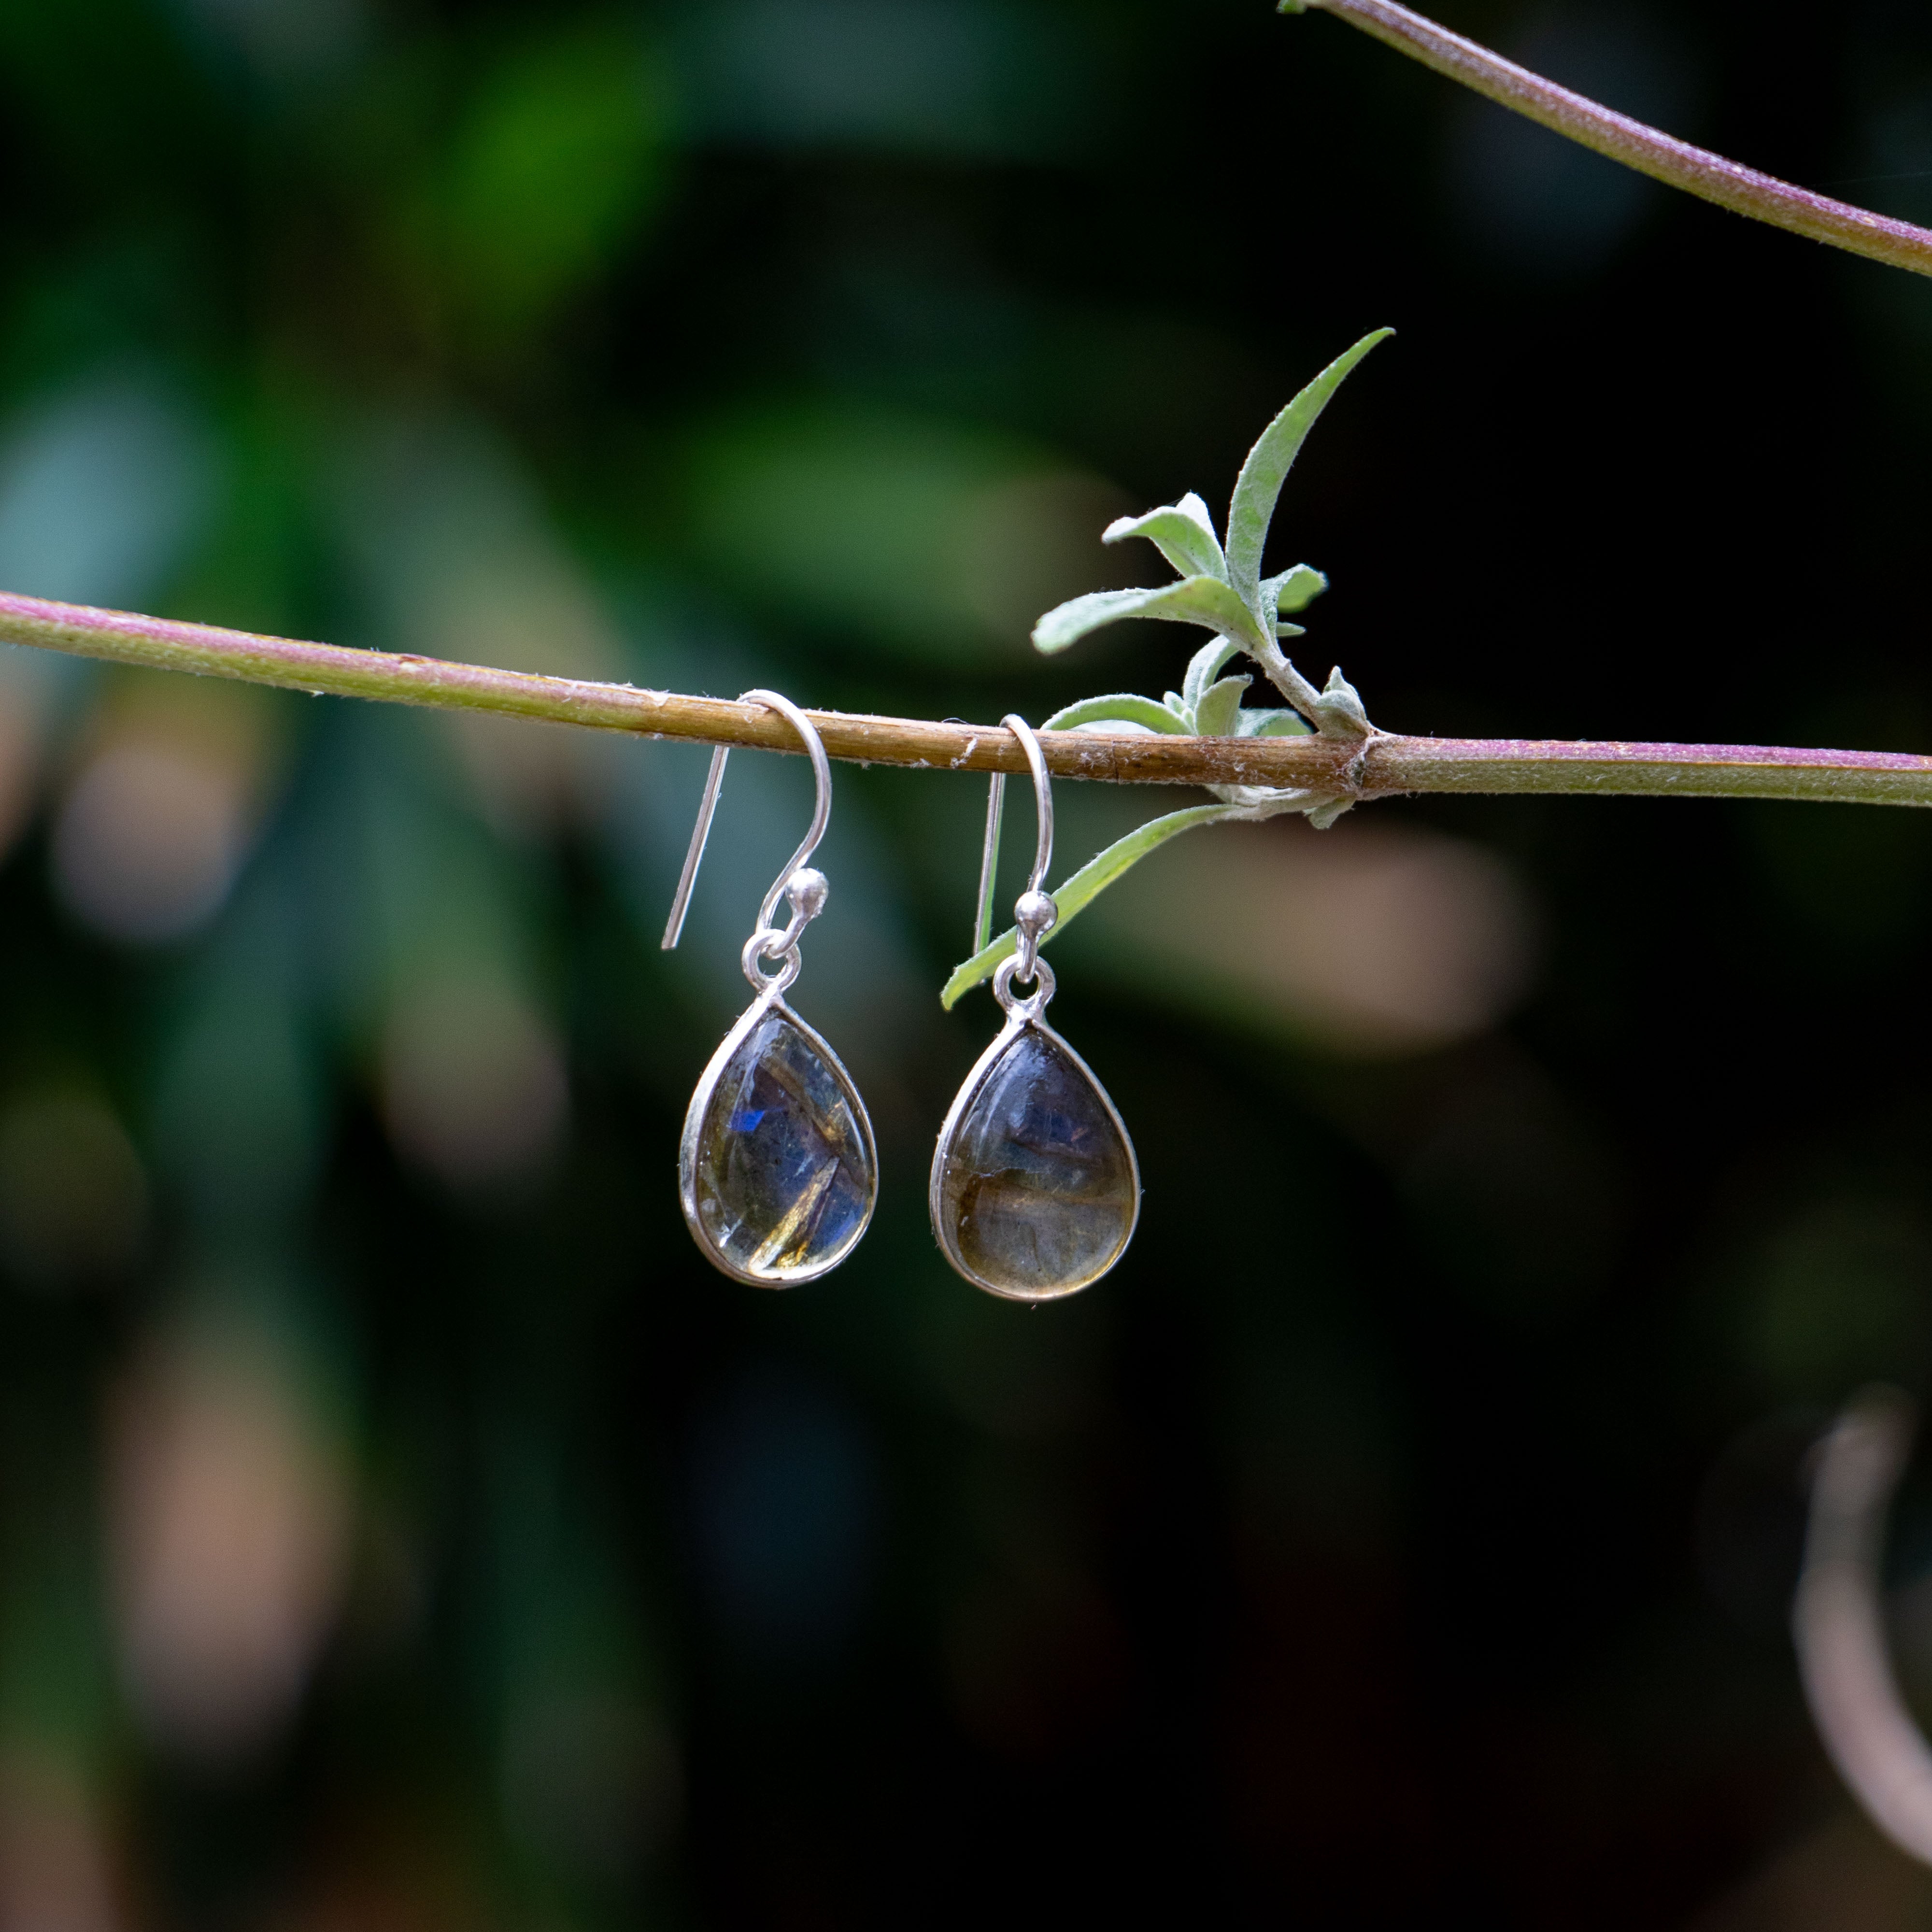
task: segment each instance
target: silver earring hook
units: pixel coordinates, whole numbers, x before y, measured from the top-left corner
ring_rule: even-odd
[[[831,806],[832,781],[829,760],[819,735],[805,712],[779,692],[754,688],[741,694],[740,702],[759,701],[784,716],[797,732],[812,762],[816,789],[815,811],[807,835],[764,898],[758,919],[759,937],[769,930],[778,900],[815,850],[826,829]],[[694,830],[662,944],[662,950],[674,950],[678,943],[718,804],[729,746],[720,746],[714,752]]]
[[[1051,863],[1054,838],[1054,818],[1051,781],[1040,742],[1031,727],[1017,714],[1008,714],[1000,722],[1020,740],[1032,776],[1036,796],[1037,824],[1036,854],[1028,890],[1034,893],[1041,892]]]
[[[984,950],[991,940],[994,892],[1000,847],[1006,774],[998,772],[992,775],[982,852],[982,862],[977,901],[973,951],[974,956]]]
[[[1027,890],[1016,905],[1016,920],[1021,934],[1015,976],[1030,982],[1036,977],[1038,944],[1058,919],[1058,905],[1041,890],[1051,864],[1054,830],[1051,781],[1040,745],[1032,728],[1017,714],[1008,714],[1001,722],[1020,741],[1034,780],[1036,806],[1037,836],[1035,859]],[[991,781],[975,934],[974,952],[983,950],[991,937],[992,911],[1006,775],[995,772]]]

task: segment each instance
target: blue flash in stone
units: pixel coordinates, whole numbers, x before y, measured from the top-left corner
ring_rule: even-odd
[[[1030,1020],[1010,1026],[982,1058],[956,1100],[935,1155],[931,1190],[934,1226],[950,1261],[965,1277],[996,1294],[1027,1301],[1050,1299],[1078,1292],[1107,1274],[1126,1248],[1138,1216],[1138,1166],[1125,1129],[1108,1096],[1077,1054],[1043,1023]]]
[[[864,1232],[876,1201],[878,1168],[870,1123],[849,1077],[825,1041],[778,998],[758,1002],[731,1030],[700,1081],[687,1114],[681,1161],[681,1188],[687,1220],[701,1245],[728,1271],[746,1280],[779,1287],[809,1280],[836,1265]]]

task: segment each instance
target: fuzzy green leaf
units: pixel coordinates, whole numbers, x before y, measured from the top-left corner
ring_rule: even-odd
[[[1263,611],[1280,616],[1299,612],[1329,586],[1326,574],[1305,564],[1298,564],[1291,569],[1264,580],[1260,586]]]
[[[1246,814],[1246,808],[1230,806],[1210,806],[1185,808],[1148,823],[1101,851],[1053,892],[1060,917],[1046,940],[1058,937],[1078,914],[1142,858],[1174,836],[1192,827],[1240,818]],[[1001,962],[1017,950],[1017,928],[1010,928],[956,968],[940,993],[941,1005],[948,1010],[976,985],[990,979]]]
[[[1102,543],[1113,544],[1138,536],[1154,542],[1168,562],[1184,576],[1204,574],[1226,582],[1228,574],[1227,565],[1208,508],[1198,495],[1190,491],[1177,503],[1136,517],[1118,518],[1102,532]]]
[[[1256,708],[1239,711],[1236,716],[1236,736],[1262,737],[1309,734],[1312,728],[1298,713],[1289,709],[1267,710]]]
[[[1286,477],[1312,426],[1347,375],[1374,346],[1394,332],[1386,328],[1364,337],[1322,372],[1288,404],[1262,433],[1244,464],[1231,503],[1226,552],[1230,583],[1247,601],[1258,601],[1259,569],[1270,524]]]
[[[1032,634],[1034,646],[1043,653],[1057,653],[1096,628],[1130,617],[1146,617],[1193,623],[1247,641],[1257,637],[1256,619],[1226,582],[1210,575],[1197,574],[1159,588],[1095,592],[1071,600],[1046,614],[1037,622]]]
[[[1202,647],[1190,660],[1184,681],[1181,704],[1184,713],[1191,716],[1203,694],[1218,676],[1225,666],[1244,648],[1239,643],[1222,637]]]
[[[1209,688],[1195,706],[1195,731],[1202,736],[1223,736],[1238,735],[1237,719],[1242,697],[1253,680],[1246,675],[1222,679]]]
[[[1061,710],[1046,720],[1040,728],[1044,730],[1070,730],[1093,724],[1120,722],[1141,727],[1153,732],[1167,734],[1186,734],[1189,724],[1166,706],[1137,694],[1111,694],[1080,700]]]

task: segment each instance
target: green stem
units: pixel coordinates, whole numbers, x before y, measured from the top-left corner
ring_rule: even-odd
[[[1320,728],[1323,721],[1319,707],[1320,692],[1293,665],[1276,643],[1267,640],[1247,646],[1250,653],[1282,696],[1312,725]]]
[[[1056,777],[1113,783],[1258,787],[1354,802],[1406,793],[1497,793],[1750,797],[1932,807],[1932,758],[1916,754],[1744,746],[1435,739],[1383,733],[1363,740],[1323,736],[1210,737],[1054,730],[1040,734],[1048,768]],[[154,669],[189,672],[308,692],[497,714],[659,737],[796,752],[800,748],[788,722],[764,705],[523,674],[484,667],[283,639],[0,594],[0,640]],[[920,769],[1025,772],[1023,750],[1003,728],[813,711],[828,752],[836,758]]]
[[[1480,94],[1624,165],[1743,215],[1917,274],[1932,275],[1932,231],[1812,192],[1702,150],[1561,87],[1390,0],[1280,0],[1280,11],[1297,14],[1312,9],[1330,13]]]

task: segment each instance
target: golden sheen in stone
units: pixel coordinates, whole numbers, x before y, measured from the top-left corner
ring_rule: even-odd
[[[877,1179],[856,1118],[862,1103],[836,1067],[783,1008],[773,1008],[751,1030],[720,1072],[706,1108],[695,1153],[696,1209],[707,1237],[736,1268],[778,1286],[804,1270],[827,1266],[857,1240],[869,1217]]]
[[[1129,1147],[1106,1099],[1074,1057],[1054,1039],[1030,1025],[1022,1030],[980,1080],[944,1151],[940,1202],[965,1270],[985,1288],[1018,1299],[1040,1299],[1072,1292],[1098,1279],[1118,1261],[1132,1232],[1137,1208],[1136,1176]]]

